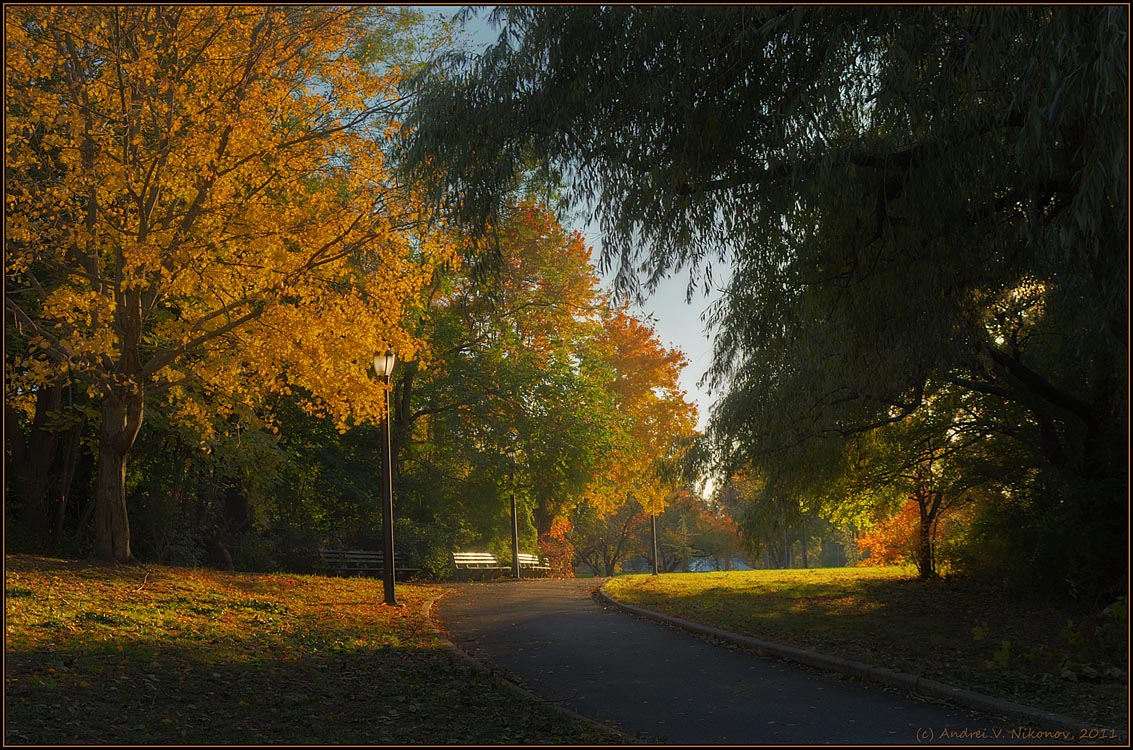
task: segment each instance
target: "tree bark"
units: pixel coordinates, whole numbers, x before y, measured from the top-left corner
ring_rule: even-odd
[[[400,455],[404,447],[409,443],[413,423],[416,418],[411,409],[412,404],[414,380],[418,365],[417,361],[405,364],[401,378],[396,381],[388,401],[390,412],[389,416],[391,428],[390,442],[391,446],[392,474],[395,480],[400,476]]]
[[[25,440],[16,411],[10,404],[5,403],[5,433],[8,455],[8,469],[11,473],[12,489],[23,505],[22,526],[36,544],[47,544],[49,533],[48,495],[52,477],[57,475],[52,465],[57,458],[60,435],[48,426],[48,420],[59,412],[62,402],[63,385],[48,385],[35,394],[35,416],[32,421],[31,431]]]
[[[923,579],[930,579],[936,577],[933,543],[933,527],[938,504],[933,502],[933,493],[925,491],[916,491],[915,496],[919,511],[917,564],[919,577]]]
[[[65,436],[60,460],[61,464],[60,485],[57,492],[57,499],[53,508],[52,528],[51,533],[53,546],[58,548],[62,543],[68,503],[72,484],[78,461],[81,440],[85,426],[85,419],[74,426]]]
[[[130,532],[126,502],[126,461],[128,453],[135,441],[142,422],[144,406],[144,394],[139,388],[122,394],[109,392],[102,398],[102,423],[100,431],[98,467],[94,517],[96,557],[107,562],[127,563],[133,560],[130,544]]]

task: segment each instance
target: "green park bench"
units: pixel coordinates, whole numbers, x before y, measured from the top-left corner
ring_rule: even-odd
[[[347,574],[351,573],[380,575],[384,573],[384,553],[380,551],[375,551],[352,549],[333,549],[319,548],[320,561],[324,569],[339,574]],[[395,571],[408,570],[414,570],[404,566],[403,559],[400,553],[394,553]]]

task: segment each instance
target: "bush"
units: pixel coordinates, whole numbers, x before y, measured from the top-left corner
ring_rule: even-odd
[[[244,535],[230,546],[233,565],[237,571],[268,573],[280,571],[281,567],[276,557],[276,547],[272,540],[252,533]]]
[[[976,508],[967,542],[956,551],[958,569],[974,577],[995,584],[1060,597],[1069,597],[1099,608],[1126,590],[1127,509],[1103,483],[1051,481],[1038,477],[1031,485],[1015,495],[1003,495]]]
[[[288,572],[309,574],[315,572],[318,561],[319,538],[317,533],[309,528],[303,528],[281,523],[272,527],[265,535],[271,546],[271,558],[275,560],[279,570]]]

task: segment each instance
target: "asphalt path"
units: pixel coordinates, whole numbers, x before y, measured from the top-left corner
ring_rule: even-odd
[[[686,632],[601,606],[592,596],[597,579],[504,581],[458,584],[433,607],[433,620],[462,651],[501,670],[515,683],[546,700],[650,743],[702,745],[811,744],[1029,744],[1028,728],[1006,720],[906,695],[897,691],[715,643]]]

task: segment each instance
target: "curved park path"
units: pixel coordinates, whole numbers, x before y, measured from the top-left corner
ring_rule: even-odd
[[[1020,726],[1007,720],[913,698],[894,691],[712,643],[689,633],[602,607],[592,598],[597,579],[505,581],[459,584],[433,607],[433,620],[459,648],[484,663],[495,666],[535,695],[647,742],[673,744],[959,744],[971,742],[1018,744]]]

